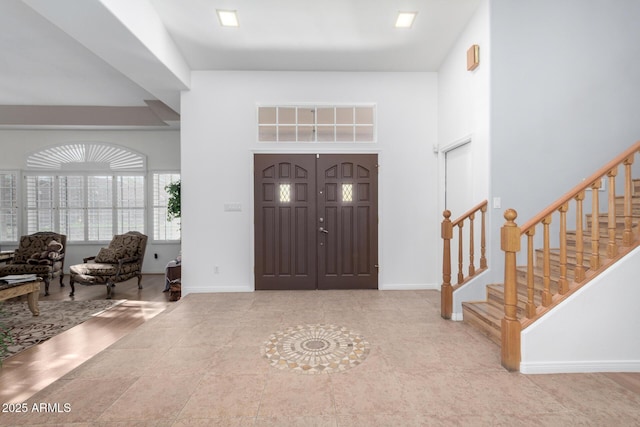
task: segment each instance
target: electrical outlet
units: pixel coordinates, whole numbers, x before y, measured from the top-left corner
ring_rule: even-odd
[[[219,266],[215,265],[217,266],[214,266],[214,274],[219,274]]]

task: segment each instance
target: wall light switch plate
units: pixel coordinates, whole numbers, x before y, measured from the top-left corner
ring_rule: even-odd
[[[493,208],[496,209],[500,209],[501,207],[501,198],[499,197],[494,197],[493,200]]]

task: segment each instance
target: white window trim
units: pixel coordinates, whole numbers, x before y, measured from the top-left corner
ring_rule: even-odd
[[[58,144],[36,150],[26,154],[24,159],[25,171],[32,171],[73,172],[82,171],[87,172],[99,170],[103,172],[139,172],[146,173],[146,156],[128,147],[108,143],[87,141],[83,142]]]
[[[154,186],[155,182],[154,177],[155,175],[168,174],[177,175],[182,178],[180,170],[150,170],[148,176],[148,185],[147,187],[148,195],[147,199],[149,208],[147,210],[147,223],[151,227],[148,234],[150,241],[159,244],[175,244],[181,242],[181,231],[179,239],[155,239],[155,220],[154,209],[157,207],[154,203]]]
[[[16,240],[0,240],[0,245],[16,245],[19,241],[21,235],[22,225],[22,216],[21,212],[22,200],[22,174],[20,170],[0,170],[0,174],[9,174],[14,175],[14,181],[16,186],[15,190],[16,198],[16,206],[14,207],[16,210]]]
[[[350,103],[338,104],[306,103],[293,103],[289,104],[257,104],[255,109],[256,137],[257,144],[301,144],[308,145],[313,144],[314,146],[321,145],[339,145],[352,144],[356,145],[377,144],[378,140],[377,123],[378,119],[377,114],[377,104],[373,103]],[[317,114],[314,114],[315,119],[313,124],[301,124],[295,123],[289,124],[279,123],[276,115],[276,124],[267,124],[261,125],[259,121],[259,113],[261,108],[296,108],[296,123],[297,121],[298,109],[339,108],[359,108],[357,107],[372,108],[373,116],[373,124],[356,124],[354,119],[354,123],[341,125],[336,122],[335,114],[333,124],[325,124],[328,126],[334,126],[336,129],[341,126],[354,126],[354,137],[352,141],[340,140],[336,140],[337,133],[334,133],[334,141],[317,141],[317,128],[319,124],[317,122]],[[295,127],[296,140],[279,140],[277,129],[280,126],[290,126]],[[368,127],[372,126],[373,137],[371,141],[356,141],[355,127]],[[306,141],[298,140],[298,126],[313,126],[314,141]],[[260,140],[260,127],[276,126],[276,140]]]
[[[88,208],[87,181],[89,176],[112,176],[112,228],[113,234],[117,233],[120,226],[118,222],[117,176],[143,176],[143,207],[134,209],[142,209],[143,232],[148,235],[149,225],[149,219],[147,215],[149,203],[147,160],[145,155],[128,147],[99,141],[84,141],[82,142],[71,142],[53,145],[35,150],[26,154],[24,158],[24,170],[20,171],[18,183],[20,187],[19,192],[19,235],[24,235],[28,233],[27,211],[27,194],[26,176],[54,176],[56,183],[53,188],[54,206],[54,229],[60,230],[59,188],[57,181],[60,176],[82,176],[84,181],[84,209]],[[69,240],[69,244],[105,244],[111,240],[89,240],[89,220],[85,216],[84,240]]]
[[[112,235],[118,234],[118,228],[117,213],[118,209],[117,198],[117,190],[116,185],[118,176],[141,176],[143,179],[143,188],[145,188],[144,200],[144,204],[142,208],[136,208],[144,211],[148,211],[148,199],[149,195],[146,191],[147,187],[147,174],[140,172],[123,172],[103,171],[95,172],[65,171],[23,171],[20,181],[25,182],[27,176],[54,176],[53,199],[54,222],[53,229],[60,233],[60,219],[59,192],[58,178],[68,176],[78,176],[83,177],[84,205],[83,209],[87,210],[87,193],[88,189],[87,182],[89,176],[109,176],[113,178],[112,183]],[[19,204],[22,208],[19,215],[22,225],[19,235],[25,235],[29,233],[28,228],[27,214],[28,186],[24,184],[21,192],[23,201]],[[68,244],[104,244],[110,242],[111,238],[103,240],[89,240],[89,225],[88,218],[84,225],[84,240],[76,240],[68,239]],[[143,215],[144,224],[143,229],[144,234],[148,235],[149,222],[146,215]]]

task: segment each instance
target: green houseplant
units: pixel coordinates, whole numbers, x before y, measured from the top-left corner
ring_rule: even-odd
[[[165,188],[169,196],[167,206],[167,217],[169,221],[181,218],[181,181],[179,180],[166,185]]]

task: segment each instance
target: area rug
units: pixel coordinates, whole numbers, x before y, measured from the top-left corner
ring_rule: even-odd
[[[3,360],[32,346],[43,342],[62,332],[82,323],[94,316],[125,301],[126,300],[91,300],[87,301],[39,301],[40,316],[33,316],[29,309],[26,301],[7,302],[0,302],[0,324],[5,326],[12,340],[8,345],[7,351],[2,358]]]

